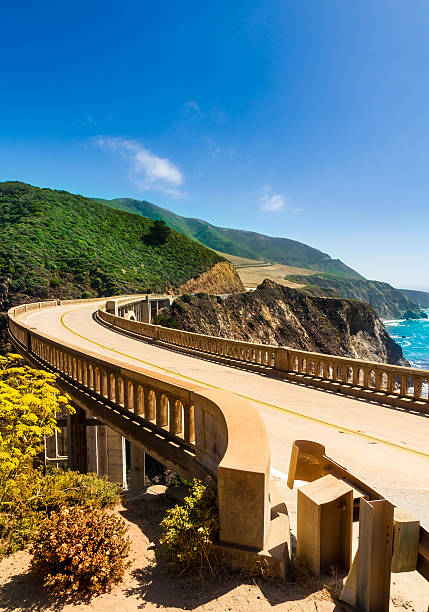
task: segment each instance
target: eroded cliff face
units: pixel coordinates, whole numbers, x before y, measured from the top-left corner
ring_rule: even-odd
[[[401,347],[391,339],[373,308],[366,303],[348,299],[312,297],[298,290],[288,288],[266,279],[255,291],[233,295],[223,299],[203,294],[193,296],[185,295],[175,301],[171,307],[162,311],[158,320],[160,324],[199,333],[266,344],[289,346],[298,349],[388,363],[407,365]]]
[[[203,292],[217,294],[224,294],[240,292],[245,289],[233,265],[227,261],[222,261],[217,263],[209,269],[201,274],[198,278],[191,279],[182,284],[178,291],[185,293],[192,293]]]

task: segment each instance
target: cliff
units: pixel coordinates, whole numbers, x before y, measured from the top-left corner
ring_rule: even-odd
[[[429,308],[429,293],[424,291],[412,290],[400,289],[399,291],[404,294],[407,298],[411,300],[415,303],[421,308],[425,308],[425,309]]]
[[[421,312],[419,304],[403,292],[384,282],[367,280],[343,279],[329,275],[314,275],[310,276],[292,275],[285,277],[289,280],[304,284],[302,290],[314,296],[335,297],[335,296],[365,301],[373,307],[382,319],[388,319],[403,318],[407,312],[418,318],[426,318],[426,314]]]
[[[266,279],[255,291],[230,296],[225,299],[201,293],[194,296],[185,295],[175,301],[170,308],[162,310],[155,322],[159,324],[205,334],[260,343],[288,346],[298,349],[388,363],[407,365],[401,347],[391,339],[373,308],[365,303],[349,299],[312,297],[298,290],[288,288]]]
[[[230,262],[224,261],[217,263],[198,277],[190,279],[180,286],[179,291],[183,293],[193,293],[202,292],[218,294],[226,294],[244,291],[244,287],[234,267]]]

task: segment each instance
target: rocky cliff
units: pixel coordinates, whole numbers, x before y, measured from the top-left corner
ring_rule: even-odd
[[[192,278],[180,286],[179,291],[185,293],[191,293],[204,292],[218,294],[226,294],[244,291],[244,287],[233,265],[230,262],[224,261],[219,262],[196,278]]]
[[[419,304],[409,295],[385,282],[355,279],[343,279],[330,275],[315,275],[311,276],[294,275],[285,277],[289,280],[306,285],[301,289],[311,295],[331,297],[335,296],[365,301],[373,307],[382,319],[403,318],[407,312],[415,316],[412,318],[426,318],[426,313],[422,313]]]
[[[429,308],[429,293],[424,291],[412,290],[400,289],[401,293],[403,293],[407,298],[411,300],[415,303],[421,308],[425,308],[425,309]]]
[[[205,334],[260,343],[288,346],[299,349],[388,363],[407,365],[400,346],[391,339],[373,308],[364,302],[339,298],[325,298],[309,296],[301,291],[281,286],[270,280],[265,280],[255,291],[230,296],[225,299],[204,294],[192,296],[185,295],[175,301],[170,308],[162,310],[157,320],[159,324]]]

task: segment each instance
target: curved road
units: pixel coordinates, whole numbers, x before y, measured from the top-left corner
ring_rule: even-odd
[[[266,424],[270,439],[272,454],[272,473],[283,479],[288,470],[291,444],[295,439],[311,439],[324,444],[328,455],[347,468],[397,505],[406,509],[420,520],[429,529],[429,417],[417,415],[266,377],[262,375],[196,358],[130,338],[110,330],[97,323],[92,316],[99,305],[95,303],[46,309],[24,315],[23,320],[60,341],[69,341],[83,350],[87,349],[149,370],[167,372],[182,380],[191,380],[215,388],[225,389],[247,398],[257,406]]]

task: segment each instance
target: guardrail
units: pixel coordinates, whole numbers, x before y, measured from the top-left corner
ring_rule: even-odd
[[[210,390],[200,385],[179,382],[174,378],[133,367],[91,351],[83,351],[69,342],[58,342],[55,338],[35,329],[20,319],[26,313],[38,309],[96,301],[92,299],[28,304],[10,309],[8,315],[10,336],[18,351],[35,364],[59,373],[59,383],[79,405],[83,406],[101,421],[131,441],[141,444],[150,454],[187,478],[210,475],[217,479],[221,542],[259,551],[264,548],[270,529],[269,481],[270,463],[270,447],[265,425],[256,409],[250,403],[227,392]],[[288,534],[283,534],[283,542],[289,538]]]
[[[241,364],[251,369],[267,369],[287,379],[373,401],[407,409],[429,415],[429,398],[428,393],[429,371],[406,367],[305,351],[290,348],[259,344],[199,334],[126,319],[107,312],[101,307],[98,311],[98,317],[108,325],[141,337],[176,347],[183,351],[200,353],[228,363]]]

